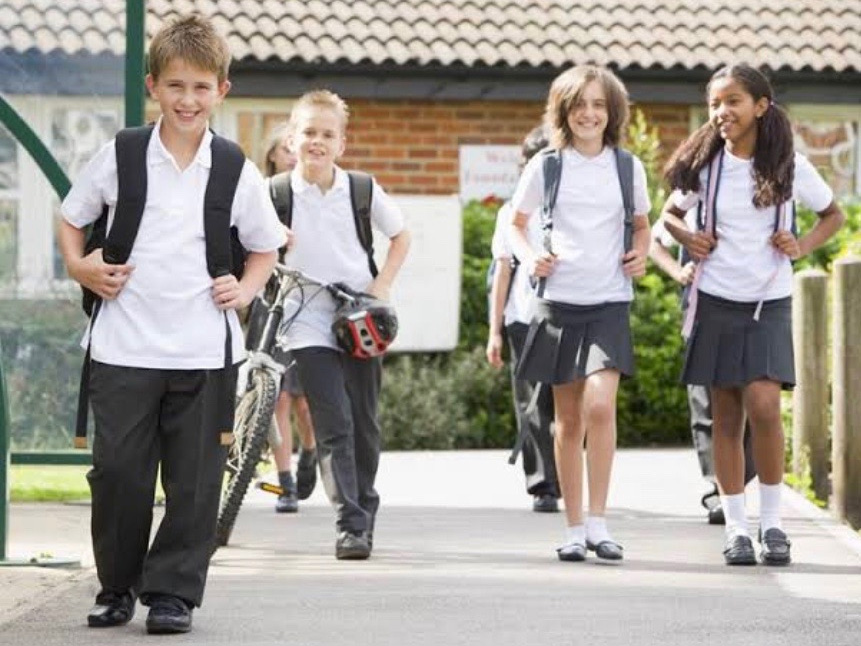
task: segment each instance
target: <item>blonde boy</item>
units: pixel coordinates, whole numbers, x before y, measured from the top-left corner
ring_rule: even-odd
[[[149,633],[186,632],[191,629],[192,608],[201,604],[212,547],[226,448],[219,443],[220,426],[232,418],[232,406],[224,414],[224,393],[235,392],[235,361],[243,358],[242,337],[235,310],[246,305],[267,280],[285,236],[258,171],[247,159],[242,165],[229,217],[249,255],[241,281],[230,274],[213,279],[208,273],[204,223],[204,196],[215,157],[207,120],[230,89],[227,74],[230,58],[226,43],[206,19],[190,15],[165,26],[151,41],[146,85],[162,112],[147,142],[145,168],[122,172],[147,173],[146,202],[130,257],[125,264],[106,264],[100,249],[84,255],[84,228],[98,218],[104,204],[110,205],[109,226],[116,213],[119,174],[113,141],[99,150],[78,178],[63,203],[58,238],[69,275],[103,300],[89,332],[92,361],[89,389],[95,424],[93,467],[88,476],[92,492],[92,530],[94,554],[101,588],[87,622],[92,628],[123,625],[133,617],[136,596],[150,608],[146,624]],[[165,514],[152,545],[148,546],[156,475],[159,467],[166,496]]]
[[[374,486],[381,444],[377,408],[381,377],[381,359],[356,359],[339,350],[331,329],[336,304],[323,293],[303,307],[288,333],[288,346],[293,353],[310,406],[324,486],[336,511],[336,559],[366,559],[370,555],[379,497]],[[289,177],[293,194],[292,237],[285,263],[325,282],[343,282],[353,289],[368,292],[387,301],[391,285],[408,252],[410,238],[398,206],[374,181],[370,214],[372,225],[391,241],[386,259],[378,274],[373,276],[367,254],[358,237],[352,211],[348,174],[335,164],[344,151],[348,109],[344,101],[332,92],[320,90],[302,96],[292,110],[287,142],[298,163]]]

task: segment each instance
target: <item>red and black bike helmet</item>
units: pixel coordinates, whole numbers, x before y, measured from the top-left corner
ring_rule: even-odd
[[[350,301],[342,301],[336,311],[335,320],[332,326],[339,347],[352,357],[363,359],[373,358],[384,354],[397,335],[398,323],[396,312],[391,305],[368,294],[352,292]]]

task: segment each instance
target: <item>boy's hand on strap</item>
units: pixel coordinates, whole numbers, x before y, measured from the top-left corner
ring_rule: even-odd
[[[556,255],[548,252],[545,252],[540,255],[534,256],[530,264],[530,274],[538,278],[545,278],[549,276],[553,273],[557,259]]]
[[[624,254],[622,258],[623,272],[627,277],[637,278],[645,275],[646,263],[646,256],[642,254],[636,249],[632,249],[632,250]]]
[[[717,244],[716,239],[709,233],[699,231],[697,232],[689,232],[684,243],[684,245],[691,257],[696,261],[700,261],[705,260]]]
[[[103,299],[108,300],[114,300],[122,290],[133,270],[134,266],[127,264],[109,264],[104,262],[101,248],[98,248],[69,267],[70,276],[78,283],[89,289]]]
[[[502,355],[502,348],[503,344],[502,335],[498,333],[491,333],[489,336],[486,351],[486,357],[491,366],[497,369],[502,368],[503,364]]]
[[[785,230],[780,230],[771,237],[771,242],[773,246],[791,259],[795,260],[802,256],[801,249],[798,241],[794,235],[789,231]]]
[[[229,274],[218,277],[214,280],[212,290],[213,301],[218,309],[224,311],[232,309],[240,309],[249,305],[253,297],[253,294],[249,296],[244,291],[234,275]]]

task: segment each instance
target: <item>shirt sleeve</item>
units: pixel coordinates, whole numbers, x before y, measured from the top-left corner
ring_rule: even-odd
[[[283,225],[279,221],[271,199],[267,184],[254,164],[246,159],[241,173],[232,207],[231,216],[232,225],[236,226],[240,242],[248,251],[264,253],[278,249],[286,244],[286,236]]]
[[[803,204],[817,213],[822,211],[830,205],[834,197],[832,190],[806,156],[797,153],[795,157],[795,176],[793,188],[794,197]]]
[[[114,140],[110,140],[88,162],[75,180],[61,205],[61,216],[71,225],[79,229],[84,228],[99,218],[105,204],[112,205],[116,203],[117,183],[117,173]]]
[[[506,202],[500,208],[497,214],[496,222],[491,244],[491,248],[492,258],[496,259],[511,258],[513,253],[510,241],[509,228],[511,224],[513,212],[510,202]]]
[[[371,215],[371,221],[373,226],[390,239],[400,233],[404,228],[404,218],[401,210],[395,201],[374,179],[374,183],[372,192]]]
[[[521,175],[511,201],[513,212],[519,212],[530,215],[542,206],[543,194],[543,154],[536,154],[527,164]]]

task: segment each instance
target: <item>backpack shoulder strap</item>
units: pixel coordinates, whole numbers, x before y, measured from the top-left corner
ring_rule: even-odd
[[[617,168],[623,201],[624,211],[624,250],[627,254],[633,247],[633,234],[634,200],[634,166],[633,155],[628,151],[621,148],[617,147],[615,153]]]
[[[207,268],[211,277],[216,278],[231,272],[231,225],[230,221],[232,206],[239,180],[245,161],[245,156],[238,144],[214,134],[211,143],[212,163],[204,197],[204,229],[206,245]]]
[[[552,227],[551,218],[552,214],[558,195],[561,180],[562,164],[562,154],[560,150],[548,149],[542,153],[542,162],[544,183],[543,188],[542,215],[542,227],[547,235]],[[549,236],[545,241],[545,247],[549,252]]]
[[[377,267],[373,257],[374,253],[373,246],[373,235],[371,223],[371,208],[373,196],[373,179],[371,175],[356,171],[348,171],[351,201],[357,234],[360,242],[368,257],[369,268],[373,277],[377,277],[378,271]]]
[[[125,129],[118,132],[115,139],[115,149],[117,168],[118,192],[114,219],[106,237],[103,252],[104,261],[113,264],[123,264],[128,260],[140,225],[147,198],[147,171],[146,160],[147,150],[154,126],[149,125]]]
[[[292,226],[293,202],[293,195],[290,172],[284,172],[275,175],[270,178],[270,195],[280,221],[288,228]]]

